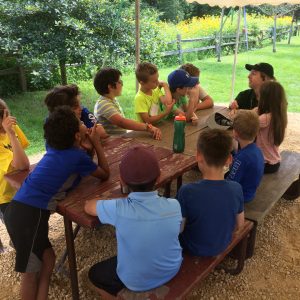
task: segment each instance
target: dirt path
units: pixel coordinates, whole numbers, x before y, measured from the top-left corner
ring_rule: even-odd
[[[263,224],[258,229],[257,241],[254,257],[247,261],[243,272],[237,276],[230,276],[221,271],[215,271],[200,285],[190,295],[189,299],[207,299],[211,300],[224,299],[243,299],[247,300],[258,299],[287,299],[291,300],[300,299],[300,198],[295,201],[287,201],[281,200],[274,208]],[[88,288],[86,281],[86,273],[90,266],[97,261],[116,255],[116,242],[113,228],[105,225],[96,230],[81,229],[75,244],[78,262],[78,269],[81,300],[97,299],[96,295]],[[0,255],[0,299],[13,300],[18,299],[19,277],[13,270],[14,258],[14,251],[12,250]],[[289,113],[289,123],[286,138],[281,148],[300,152],[300,114],[294,113]],[[50,237],[58,257],[62,254],[64,247],[64,231],[62,217],[57,214],[52,214],[50,221]],[[71,299],[71,292],[68,278],[61,273],[54,273],[50,288],[50,299]],[[0,236],[8,248],[8,238],[4,226],[0,223]],[[183,180],[188,181],[197,180],[198,172],[191,172]],[[38,160],[41,156],[34,156],[32,160]]]

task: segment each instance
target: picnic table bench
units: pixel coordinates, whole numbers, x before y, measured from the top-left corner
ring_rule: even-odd
[[[224,268],[225,271],[233,275],[237,275],[243,270],[246,253],[248,238],[254,226],[253,222],[246,219],[243,228],[237,232],[234,233],[232,240],[224,252],[214,257],[194,257],[187,254],[183,254],[183,261],[179,271],[175,277],[165,284],[157,288],[144,292],[133,292],[125,288],[120,291],[116,297],[111,296],[107,297],[107,293],[102,290],[97,289],[102,295],[104,299],[136,300],[149,299],[153,300],[158,299],[172,300],[179,299],[184,299],[192,290],[196,286],[210,274],[224,259],[232,250],[235,250],[235,256],[237,260],[237,268],[229,269]]]
[[[251,257],[254,252],[257,225],[262,223],[265,217],[270,211],[277,201],[282,197],[291,200],[299,197],[300,187],[300,153],[289,151],[281,151],[281,162],[279,170],[275,173],[271,174],[265,174],[257,190],[255,198],[250,202],[245,204],[245,217],[254,222],[254,228],[251,234],[247,251],[247,257]]]

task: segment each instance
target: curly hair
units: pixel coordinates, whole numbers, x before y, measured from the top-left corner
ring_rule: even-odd
[[[74,84],[69,84],[71,85],[57,86],[50,91],[46,96],[44,101],[49,111],[49,112],[53,112],[56,107],[65,105],[74,108],[79,104],[78,101],[77,97],[80,93],[78,86]]]
[[[200,73],[200,69],[194,65],[190,63],[187,63],[182,65],[181,64],[180,69],[186,70],[185,71],[190,74],[188,75],[195,77],[199,77]]]
[[[122,75],[122,74],[118,69],[110,68],[103,68],[96,73],[94,80],[94,86],[98,94],[102,95],[102,96],[109,93],[108,85],[110,85],[115,88],[118,81]]]
[[[197,151],[202,154],[208,166],[221,167],[225,165],[228,158],[229,157],[233,147],[232,138],[229,132],[219,129],[206,129],[199,134],[197,145]]]
[[[75,135],[79,130],[79,121],[75,114],[69,106],[59,106],[50,114],[44,125],[44,137],[48,145],[53,148],[58,150],[62,150],[70,148],[74,145],[75,141]]]

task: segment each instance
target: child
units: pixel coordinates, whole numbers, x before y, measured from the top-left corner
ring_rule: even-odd
[[[22,131],[17,124],[15,117],[10,116],[8,108],[5,102],[0,99],[0,216],[1,220],[9,203],[15,194],[15,190],[11,187],[5,179],[4,175],[14,170],[25,170],[29,168],[29,161],[27,156],[24,150],[29,144],[28,140]],[[0,252],[4,251],[2,243],[0,238]]]
[[[196,102],[195,111],[198,110],[206,109],[210,108],[214,106],[213,100],[207,93],[200,85],[199,82],[195,87],[188,90],[188,96],[191,100],[195,99]],[[179,68],[185,70],[190,76],[195,77],[200,77],[200,69],[195,66],[195,65],[188,63],[183,65]]]
[[[123,185],[127,185],[131,192],[126,199],[104,200],[93,200],[86,202],[85,210],[89,215],[98,216],[101,223],[114,225],[116,228],[118,255],[96,264],[89,270],[89,279],[103,297],[108,294],[116,295],[125,287],[134,291],[145,291],[159,286],[170,280],[179,270],[182,260],[181,249],[178,238],[182,218],[179,203],[174,199],[167,199],[158,195],[154,188],[155,183],[160,175],[160,168],[155,154],[145,147],[137,146],[128,151],[121,160],[120,169],[120,177]]]
[[[167,82],[161,82],[158,80],[159,76],[157,67],[149,62],[139,63],[136,69],[136,77],[141,87],[135,97],[135,111],[137,119],[141,122],[150,123],[152,124],[157,122],[168,116],[172,109],[175,102],[173,101]],[[164,94],[162,93],[161,88],[165,89],[164,90]]]
[[[64,105],[70,106],[75,113],[78,118],[82,121],[86,128],[92,128],[97,122],[97,120],[93,114],[89,112],[87,108],[81,106],[80,100],[81,98],[80,92],[78,86],[74,84],[69,84],[71,85],[58,86],[53,89],[46,95],[45,102],[49,112],[53,112],[56,107]],[[96,130],[97,130],[101,139],[104,139],[108,137],[108,135],[99,123]],[[84,142],[88,143],[87,141]]]
[[[147,131],[151,133],[154,139],[159,140],[161,139],[161,130],[151,125],[150,122],[145,124],[137,121],[125,118],[121,107],[116,97],[121,95],[122,92],[123,82],[121,79],[121,73],[119,70],[111,68],[105,68],[98,71],[94,79],[94,86],[99,95],[101,96],[96,103],[94,109],[94,113],[99,123],[103,125],[107,132],[111,134],[121,134],[126,132],[126,129],[140,131]]]
[[[285,92],[280,83],[275,81],[266,81],[261,85],[260,92],[260,97],[257,108],[254,110],[258,113],[260,128],[257,137],[256,143],[263,153],[265,164],[264,173],[274,173],[279,169],[280,161],[279,147],[284,138],[287,125],[287,102]]]
[[[259,129],[259,123],[257,114],[255,112],[247,110],[240,110],[237,114],[233,121],[233,136],[239,142],[240,149],[234,157],[227,179],[235,181],[240,183],[243,189],[244,202],[250,202],[254,197],[264,172],[264,159],[261,151],[254,142]]]
[[[172,97],[175,101],[172,111],[172,113],[168,116],[172,117],[174,115],[182,114],[186,116],[186,120],[188,121],[192,120],[194,109],[197,105],[195,100],[188,100],[186,97],[189,88],[195,87],[198,82],[198,77],[192,77],[184,70],[179,69],[172,72],[168,75],[168,81]],[[198,103],[198,98],[197,101]]]
[[[244,223],[243,200],[243,194],[241,185],[236,182],[224,180],[223,169],[231,163],[232,138],[228,132],[218,129],[209,129],[200,133],[197,144],[197,152],[196,157],[199,168],[203,175],[203,180],[185,185],[180,188],[177,197],[180,203],[183,217],[183,222],[184,230],[180,237],[180,241],[183,248],[192,255],[199,256],[215,256],[224,251],[231,241],[233,232],[235,228],[240,229]]]
[[[48,147],[47,152],[27,178],[7,208],[4,218],[7,229],[16,251],[15,271],[21,272],[21,299],[47,299],[50,279],[55,261],[55,255],[48,237],[48,223],[50,212],[55,206],[55,199],[60,189],[72,186],[74,175],[86,176],[90,174],[104,180],[109,177],[109,169],[95,125],[89,136],[98,156],[98,167],[83,150],[79,149],[80,138],[79,127],[80,122],[70,107],[62,106],[50,114],[44,125],[44,134]]]

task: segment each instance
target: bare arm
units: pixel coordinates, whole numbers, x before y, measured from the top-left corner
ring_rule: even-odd
[[[100,200],[89,200],[91,201],[86,201],[84,207],[84,211],[88,214],[92,216],[97,216],[97,211],[96,206],[97,208],[97,202]]]
[[[242,228],[244,224],[244,219],[245,219],[244,215],[244,211],[240,213],[236,216],[236,229],[237,231],[241,229],[242,229]]]
[[[30,164],[27,156],[20,142],[16,136],[13,126],[17,124],[15,118],[11,116],[9,116],[9,114],[7,110],[5,110],[3,116],[2,126],[5,131],[9,137],[13,153],[13,159],[11,163],[12,166],[16,169],[20,170],[24,170],[29,169]]]
[[[202,99],[199,100],[202,101],[197,104],[197,110],[206,109],[213,107],[214,103],[213,104],[213,99],[208,95]]]
[[[162,96],[160,97],[160,101],[165,105],[173,103],[172,102],[172,95],[168,85],[166,82],[162,82],[162,80],[159,84],[159,86],[163,88],[164,90],[164,94],[165,92],[164,96]]]
[[[109,178],[110,173],[108,163],[106,159],[105,155],[100,139],[99,134],[97,131],[97,124],[95,124],[92,129],[91,133],[89,135],[90,140],[94,147],[98,160],[98,167],[91,175],[98,178],[105,180]]]
[[[184,230],[186,222],[186,218],[183,218],[181,224],[180,228],[180,232],[181,234]]]
[[[110,122],[119,127],[126,129],[138,131],[149,131],[152,135],[154,139],[160,140],[162,136],[160,129],[156,127],[152,126],[149,127],[147,124],[135,121],[135,120],[128,119],[119,114],[115,114],[110,118]],[[148,123],[152,123],[150,122],[145,122]]]

